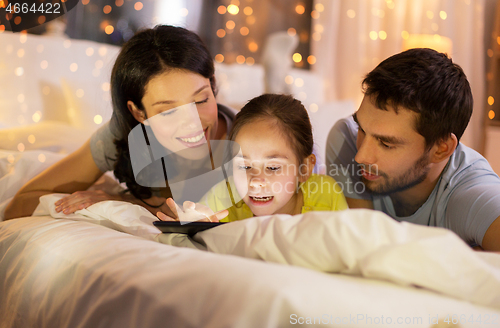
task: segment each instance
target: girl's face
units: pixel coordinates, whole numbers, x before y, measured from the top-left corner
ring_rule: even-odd
[[[287,139],[281,132],[277,125],[265,120],[257,120],[243,126],[236,136],[235,140],[241,147],[240,154],[236,156],[233,162],[234,181],[240,195],[244,195],[243,200],[249,207],[254,215],[259,216],[275,214],[295,214],[300,213],[302,204],[301,200],[302,194],[297,192],[299,180],[299,172],[298,161]]]
[[[147,83],[142,101],[147,117],[140,111],[133,116],[142,123],[150,125],[157,140],[166,148],[173,152],[190,159],[196,159],[202,156],[206,156],[208,150],[206,140],[215,138],[218,126],[218,116],[216,100],[212,91],[209,79],[187,70],[173,69],[154,77]],[[129,108],[136,107],[129,101]]]

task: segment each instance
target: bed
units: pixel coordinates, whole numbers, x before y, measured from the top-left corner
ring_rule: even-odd
[[[275,327],[299,325],[340,325],[350,327],[378,327],[393,324],[399,327],[433,327],[435,323],[454,322],[460,327],[494,327],[500,319],[500,255],[474,252],[454,234],[444,229],[398,223],[381,213],[365,210],[334,212],[313,212],[302,215],[261,217],[225,225],[199,233],[192,238],[179,234],[162,234],[151,224],[156,218],[141,206],[113,201],[99,203],[70,215],[55,212],[54,202],[65,195],[43,195],[33,216],[0,222],[0,327]],[[0,152],[1,174],[0,190],[15,189],[28,177],[61,157],[48,151]],[[43,163],[37,162],[41,153],[48,159]]]
[[[447,230],[396,222],[381,213],[367,210],[311,213],[295,216],[280,215],[255,218],[225,225],[199,233],[192,238],[178,234],[162,234],[151,224],[156,218],[140,206],[119,202],[102,202],[70,215],[56,213],[52,204],[63,195],[43,196],[32,216],[0,222],[0,327],[280,327],[293,326],[400,327],[495,327],[500,325],[500,255],[474,252],[454,234]],[[76,148],[110,115],[109,88],[105,81],[117,48],[89,42],[5,33],[0,35],[0,80],[2,128],[0,132],[0,217],[17,190],[32,177]],[[335,118],[350,113],[351,103],[323,104],[312,118],[319,147]],[[324,127],[326,116],[332,123]],[[36,57],[26,61],[27,53]]]

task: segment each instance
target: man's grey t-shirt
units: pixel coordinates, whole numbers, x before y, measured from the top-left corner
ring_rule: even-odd
[[[91,152],[95,163],[99,169],[103,172],[114,170],[116,160],[117,152],[114,140],[122,138],[115,115],[113,114],[110,120],[100,128],[91,136],[90,143]],[[231,130],[232,124],[237,112],[231,108],[218,104],[218,112],[219,116],[225,118],[228,133]]]
[[[374,208],[387,214],[398,221],[405,221],[418,224],[448,228],[456,233],[466,242],[471,245],[481,245],[485,233],[493,221],[500,216],[500,178],[495,173],[485,158],[475,151],[460,143],[443,171],[437,184],[425,203],[412,216],[402,217],[397,216],[390,196],[373,196],[363,190],[357,165],[354,159],[357,151],[356,142],[358,127],[351,116],[337,122],[330,132],[327,140],[326,155],[327,174],[331,175],[343,188],[346,197],[358,199],[368,199],[373,200]]]

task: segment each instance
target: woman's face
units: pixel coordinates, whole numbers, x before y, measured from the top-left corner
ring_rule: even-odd
[[[143,123],[150,126],[156,138],[163,146],[171,151],[189,159],[198,159],[208,154],[206,139],[214,139],[217,132],[218,114],[216,101],[210,85],[210,80],[198,74],[185,70],[175,69],[163,73],[152,78],[145,87],[145,92],[142,101],[147,117]]]

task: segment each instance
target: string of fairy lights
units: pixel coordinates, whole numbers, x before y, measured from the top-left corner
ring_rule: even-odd
[[[232,52],[226,55],[221,51],[233,47],[227,47],[229,42],[224,44],[220,52],[215,55],[215,60],[220,63],[234,63],[251,65],[255,64],[256,60],[254,56],[261,47],[264,40],[256,40],[251,33],[255,25],[260,25],[259,18],[255,14],[254,6],[258,5],[252,0],[246,0],[244,5],[238,0],[231,0],[228,5],[221,4],[217,8],[217,15],[225,16],[225,23],[217,29],[216,34],[219,39],[224,39],[236,34],[241,43],[246,44],[246,49],[238,49],[237,51],[244,52],[245,50],[250,53],[249,55],[239,54],[235,56],[231,56]],[[300,16],[310,14],[313,19],[318,19],[321,12],[324,12],[324,5],[320,3],[316,4],[310,12],[306,14],[306,5],[300,1],[293,6],[294,14]],[[306,57],[298,51],[293,53],[292,58],[295,67],[304,67],[304,60],[310,65],[316,64],[316,58],[311,55]],[[287,27],[287,33],[291,36],[298,35],[301,43],[308,44],[311,32],[308,28],[297,32],[296,27]],[[316,30],[312,34],[312,40],[321,40],[322,25],[315,23]]]

